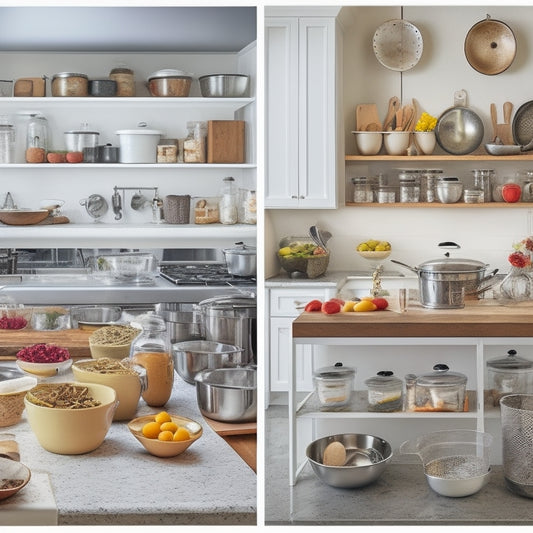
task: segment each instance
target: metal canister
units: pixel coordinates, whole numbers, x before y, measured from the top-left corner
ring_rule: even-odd
[[[88,76],[82,73],[62,72],[54,75],[51,82],[52,96],[57,97],[84,97],[88,96]]]

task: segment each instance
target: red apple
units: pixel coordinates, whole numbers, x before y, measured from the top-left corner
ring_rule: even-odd
[[[518,184],[512,183],[508,183],[503,186],[502,191],[502,195],[504,200],[508,203],[514,203],[519,201],[521,196],[521,188]]]

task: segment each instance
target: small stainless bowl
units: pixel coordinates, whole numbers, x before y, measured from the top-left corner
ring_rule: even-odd
[[[248,95],[249,76],[236,74],[217,74],[213,75],[200,76],[199,80],[201,93],[203,97],[244,97]]]
[[[87,329],[96,329],[103,326],[110,325],[118,321],[121,317],[122,311],[121,307],[113,306],[73,306],[70,311],[72,324],[72,328]]]
[[[314,472],[320,480],[331,486],[339,488],[359,488],[370,484],[378,479],[392,459],[393,454],[390,444],[382,438],[364,434],[338,434],[321,438],[310,443],[306,450],[306,455]],[[347,459],[344,466],[329,466],[322,464],[324,451],[328,445],[335,441],[340,442],[345,446]]]
[[[451,203],[455,203],[459,201],[463,192],[463,186],[462,182],[438,182],[436,188],[436,194],[439,202],[448,204]]]
[[[257,418],[257,378],[255,368],[249,367],[245,368],[225,368],[210,370],[205,370],[196,375],[197,402],[201,413],[208,418],[224,422],[235,423],[254,422]]]
[[[172,353],[174,361],[174,366],[179,376],[188,383],[195,385],[195,377],[199,372],[204,370],[222,368],[242,366],[248,362],[243,348],[228,344],[205,340],[188,340],[190,341],[179,342],[172,345]]]

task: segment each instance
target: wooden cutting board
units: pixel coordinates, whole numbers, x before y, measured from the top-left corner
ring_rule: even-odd
[[[207,163],[245,163],[245,122],[238,120],[212,120],[208,122],[207,147]]]
[[[382,125],[379,116],[376,104],[358,104],[356,107],[356,131],[382,131]]]
[[[222,436],[237,435],[256,434],[257,430],[257,426],[256,422],[244,423],[227,423],[214,420],[204,417],[204,419],[209,426],[218,434]]]
[[[500,140],[503,145],[515,145],[512,133],[511,117],[513,106],[512,102],[505,102],[503,105],[503,116],[504,120],[502,124],[498,122],[496,105],[492,102],[490,107],[491,115],[491,121],[494,133],[494,141]]]

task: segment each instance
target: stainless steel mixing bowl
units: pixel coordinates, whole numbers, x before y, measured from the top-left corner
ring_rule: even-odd
[[[306,450],[306,455],[314,472],[320,480],[331,486],[341,488],[356,488],[365,486],[377,480],[393,457],[392,449],[389,443],[380,437],[363,434],[338,434],[321,438],[310,443]],[[346,461],[344,466],[327,466],[322,463],[324,451],[328,445],[334,441],[341,442],[346,448]]]
[[[213,74],[213,75],[200,76],[199,80],[201,93],[203,97],[244,97],[248,95],[249,76],[236,74]]]
[[[250,367],[244,368],[228,368],[209,370],[205,370],[197,374],[195,379],[198,405],[202,415],[218,421],[234,423],[255,422],[257,417],[257,378],[255,368]]]

